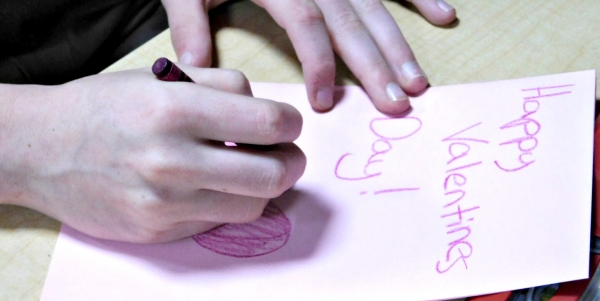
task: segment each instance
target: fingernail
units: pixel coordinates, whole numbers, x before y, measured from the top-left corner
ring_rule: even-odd
[[[318,90],[318,91],[316,95],[316,103],[324,109],[328,109],[332,107],[333,105],[333,88],[331,87],[323,87]]]
[[[400,87],[399,85],[393,82],[390,83],[386,85],[386,92],[389,100],[394,102],[399,101],[408,101],[408,97]]]
[[[437,4],[439,8],[445,12],[448,12],[454,9],[454,7],[450,5],[446,2],[443,0],[437,0]]]
[[[191,52],[185,52],[181,57],[179,61],[179,62],[187,65],[191,65],[193,60],[193,56]]]
[[[412,61],[414,62],[407,62],[403,64],[401,68],[402,72],[402,74],[406,79],[411,80],[420,77],[426,77],[425,73],[424,72],[418,64],[419,63]]]

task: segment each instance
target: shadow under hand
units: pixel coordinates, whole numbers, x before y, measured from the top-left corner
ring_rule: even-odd
[[[287,243],[272,252],[258,256],[248,257],[223,255],[202,246],[193,239],[189,238],[169,243],[144,245],[96,239],[69,228],[63,230],[65,234],[76,240],[113,254],[124,255],[130,257],[136,261],[142,260],[147,264],[171,273],[190,273],[206,271],[214,271],[254,266],[258,267],[273,264],[309,259],[319,247],[332,215],[332,211],[316,196],[306,192],[291,189],[278,198],[270,201],[279,208],[291,223],[291,229]]]
[[[48,230],[57,234],[60,228],[61,224],[60,222],[48,216],[34,210],[20,206],[10,205],[0,205],[0,230],[30,229],[43,230]]]

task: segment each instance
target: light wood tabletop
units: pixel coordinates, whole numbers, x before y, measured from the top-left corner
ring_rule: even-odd
[[[428,23],[406,2],[384,1],[400,26],[433,86],[489,81],[593,69],[600,70],[600,0],[567,1],[563,0],[539,0],[517,1],[503,0],[487,1],[447,0],[457,8],[459,20],[447,27],[435,27]],[[248,1],[239,1],[219,7],[210,14],[215,37],[214,67],[238,69],[245,73],[250,81],[269,82],[302,83],[303,79],[300,66],[287,35],[265,11]],[[60,227],[59,222],[35,211],[15,206],[0,205],[0,300],[39,300]],[[150,66],[157,57],[164,56],[175,59],[168,30],[110,67],[105,72]],[[359,84],[341,62],[338,67],[337,84]]]

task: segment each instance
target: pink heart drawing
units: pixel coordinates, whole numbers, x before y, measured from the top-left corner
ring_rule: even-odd
[[[291,222],[276,205],[271,202],[266,207],[261,217],[254,222],[242,224],[226,224],[206,232],[195,235],[193,239],[201,246],[216,253],[228,256],[243,258],[261,256],[276,251],[285,245],[290,237],[291,229]]]

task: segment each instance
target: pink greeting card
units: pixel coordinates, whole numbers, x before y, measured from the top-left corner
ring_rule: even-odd
[[[401,118],[391,118],[376,111],[363,90],[357,87],[341,87],[336,91],[337,105],[333,111],[323,114],[310,110],[303,85],[263,83],[251,84],[255,96],[290,103],[300,110],[304,119],[303,133],[297,142],[309,159],[306,172],[293,189],[271,202],[260,219],[250,224],[226,225],[209,232],[168,244],[140,245],[95,239],[65,226],[61,230],[41,300],[407,300],[449,299],[580,279],[588,277],[592,174],[592,156],[595,92],[595,71],[579,72],[503,81],[430,88],[424,95],[412,99],[412,112]]]

